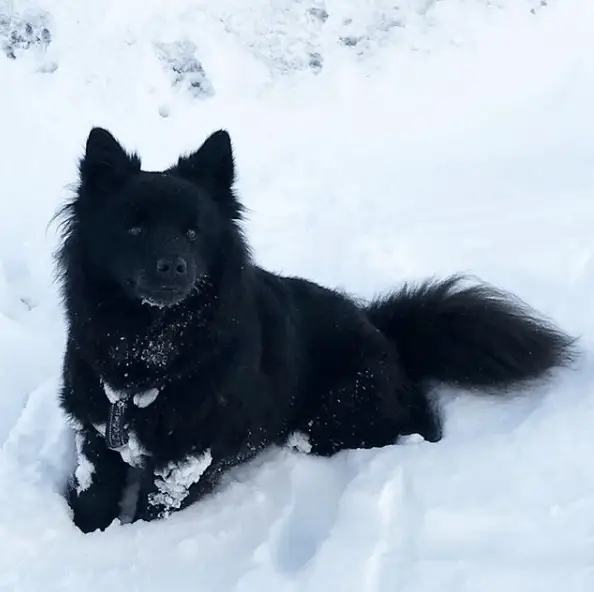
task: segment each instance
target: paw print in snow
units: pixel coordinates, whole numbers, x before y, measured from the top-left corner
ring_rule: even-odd
[[[33,48],[44,50],[48,47],[52,40],[52,36],[48,26],[47,19],[41,16],[37,18],[25,19],[14,16],[0,15],[0,43],[3,52],[7,58],[15,60],[26,51]]]
[[[172,74],[173,82],[173,86],[179,86],[183,87],[197,98],[205,98],[214,95],[214,89],[204,70],[203,66],[196,56],[196,47],[190,40],[182,40],[171,43],[160,43],[156,45],[157,52],[158,56]]]

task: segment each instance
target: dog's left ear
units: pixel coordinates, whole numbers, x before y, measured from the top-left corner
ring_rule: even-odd
[[[80,178],[83,186],[92,191],[109,192],[123,185],[130,176],[140,171],[140,160],[136,154],[129,154],[108,130],[100,127],[93,127],[90,132],[86,144],[85,153],[80,162]]]
[[[231,141],[228,131],[220,130],[211,134],[197,151],[187,156],[180,158],[175,169],[180,175],[189,180],[217,189],[230,190],[235,180],[235,168]]]

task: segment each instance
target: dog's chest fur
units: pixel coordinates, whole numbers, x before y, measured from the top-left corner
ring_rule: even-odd
[[[146,334],[130,337],[122,335],[113,339],[108,351],[108,356],[114,364],[125,372],[127,366],[134,365],[146,368],[147,375],[155,370],[166,368],[179,352],[180,348],[181,332],[181,327],[173,325],[168,327],[160,327],[156,330],[150,328]]]
[[[160,407],[163,401],[158,401],[168,368],[179,352],[180,326],[172,325],[167,327],[153,327],[143,336],[128,337],[121,335],[117,337],[109,336],[110,343],[106,351],[107,365],[110,371],[99,377],[102,387],[98,396],[103,397],[101,417],[92,424],[102,436],[109,441],[108,434],[121,432],[121,437],[125,436],[126,442],[120,447],[113,448],[120,453],[123,460],[132,466],[140,466],[145,456],[150,456],[150,438],[146,437],[153,431],[149,426],[154,427],[163,411]],[[122,404],[125,409],[125,418],[116,426],[113,422],[113,409],[116,404]]]
[[[195,351],[189,346],[198,339],[202,340],[206,334],[201,311],[181,310],[177,314],[158,317],[141,331],[139,327],[132,331],[115,327],[106,329],[99,343],[99,358],[103,362],[94,368],[102,388],[94,391],[93,397],[97,401],[92,405],[88,418],[96,431],[105,439],[116,400],[125,401],[125,423],[120,426],[126,433],[127,441],[123,446],[114,449],[120,453],[124,461],[133,466],[140,466],[146,457],[155,455],[164,460],[204,447],[212,438],[201,430],[188,430],[188,423],[195,423],[212,416],[213,411],[202,412],[198,401],[191,402],[191,409],[187,409],[188,401],[184,387],[176,388],[177,381],[183,380],[193,363],[193,357],[187,358],[187,351]],[[111,424],[117,435],[118,429]]]

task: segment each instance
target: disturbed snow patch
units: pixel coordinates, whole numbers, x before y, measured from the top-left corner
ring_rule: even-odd
[[[45,51],[53,39],[50,31],[48,14],[41,12],[37,14],[31,11],[27,14],[19,14],[8,11],[3,11],[0,6],[0,45],[5,56],[11,60],[15,60],[28,50],[32,49],[40,51]]]
[[[191,41],[187,39],[183,39],[172,43],[157,43],[156,48],[159,59],[164,63],[172,75],[172,82],[174,87],[179,87],[189,92],[196,98],[207,98],[214,95],[214,89],[212,84],[206,74],[202,64],[196,55],[197,49],[196,45]],[[146,303],[155,306],[153,302],[146,300]]]

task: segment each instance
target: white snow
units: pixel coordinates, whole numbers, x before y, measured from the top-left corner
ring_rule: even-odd
[[[316,592],[591,592],[594,588],[594,367],[591,360],[594,331],[594,4],[589,0],[395,0],[204,0],[75,2],[71,0],[0,0],[0,65],[2,129],[0,141],[0,591],[87,591]],[[74,527],[61,490],[76,461],[73,433],[57,404],[65,328],[51,261],[57,230],[50,218],[69,193],[90,125],[105,125],[131,150],[140,151],[146,169],[163,168],[221,126],[231,132],[238,170],[237,188],[248,209],[245,229],[258,262],[275,270],[301,275],[369,297],[402,281],[465,271],[512,291],[580,337],[586,353],[576,369],[509,401],[475,398],[455,391],[441,392],[446,404],[445,440],[435,445],[408,439],[406,446],[344,453],[333,459],[314,459],[292,450],[272,451],[234,473],[220,493],[161,522],[112,525],[106,532],[83,535]]]
[[[163,304],[153,300],[149,298],[143,298],[142,303],[155,308],[164,309],[165,307]]]
[[[133,399],[133,403],[140,408],[145,408],[152,404],[156,399],[159,393],[159,389],[155,388],[151,388],[144,392],[134,395]]]
[[[117,403],[120,399],[128,397],[126,393],[113,389],[111,386],[104,382],[103,387],[106,396],[111,404]]]
[[[292,434],[287,441],[287,447],[292,448],[297,451],[305,453],[309,453],[311,450],[311,445],[306,435],[302,433],[297,432]]]
[[[119,452],[124,462],[133,467],[140,467],[143,463],[143,457],[148,454],[133,431],[128,432],[128,440],[126,444],[114,450]]]
[[[140,408],[144,408],[147,407],[155,401],[159,393],[159,389],[155,388],[152,388],[136,394],[132,398],[134,405]],[[104,391],[110,403],[115,403],[122,399],[128,398],[128,394],[124,392],[115,390],[105,382],[103,384]]]
[[[82,434],[76,432],[75,437],[75,443],[77,458],[77,465],[74,473],[76,480],[76,491],[79,494],[88,489],[92,484],[95,467],[85,454],[83,450],[83,446],[84,438]]]
[[[155,482],[158,492],[152,495],[149,501],[156,506],[162,507],[167,511],[176,508],[180,508],[181,504],[186,497],[192,485],[198,482],[200,478],[212,462],[212,458],[210,450],[201,455],[194,457],[190,457],[179,463],[171,463],[162,469],[155,471],[156,478]]]
[[[106,432],[106,423],[102,423],[100,424],[93,424],[93,427],[103,436],[105,436]]]

